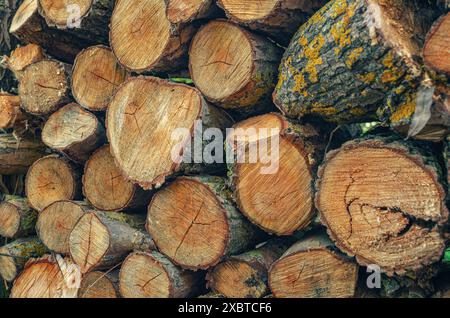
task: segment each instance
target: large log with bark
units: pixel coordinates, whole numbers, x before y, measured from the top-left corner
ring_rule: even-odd
[[[18,239],[4,246],[0,247],[0,275],[6,282],[12,282],[22,270],[26,262],[31,258],[40,257],[49,251],[46,248],[38,238],[32,237],[30,238],[26,238]]]
[[[129,76],[125,69],[121,67],[110,48],[103,46],[94,46],[84,50],[78,54],[75,60],[72,73],[72,93],[76,101],[85,108],[92,111],[101,111],[106,110],[110,100],[118,86],[124,82]]]
[[[61,201],[57,201],[44,208],[39,214],[36,225],[36,232],[41,240],[50,251],[61,254],[67,255],[69,252],[69,236],[76,224],[83,215],[90,210],[89,206],[85,203],[80,201],[71,201],[63,200]]]
[[[204,275],[200,272],[185,271],[179,268],[163,255],[155,251],[151,252],[136,252],[129,255],[123,263],[120,272],[120,293],[125,298],[184,298],[195,297],[201,294],[204,289],[203,279]]]
[[[16,137],[12,134],[0,134],[0,174],[5,175],[23,174],[27,172],[29,167],[38,159],[45,156],[45,146],[36,138],[20,138]]]
[[[26,198],[10,195],[6,195],[0,205],[0,236],[7,238],[11,238],[26,237],[35,233],[35,228],[37,217],[37,212],[30,208]]]
[[[149,191],[145,191],[137,185],[125,179],[122,175],[120,170],[115,163],[110,151],[109,145],[105,145],[95,152],[86,163],[83,176],[83,193],[89,203],[99,210],[104,211],[114,211],[137,210],[147,206],[153,193]]]
[[[299,26],[306,22],[311,15],[318,9],[322,7],[327,1],[323,0],[264,0],[260,1],[232,0],[219,0],[218,5],[224,9],[229,19],[234,22],[249,28],[255,31],[265,33],[283,45],[288,45],[291,38],[297,30]]]
[[[85,162],[96,149],[103,144],[106,138],[105,133],[105,129],[96,116],[75,103],[71,103],[61,108],[50,116],[43,127],[42,134],[42,140],[48,147],[65,155],[69,158],[76,162],[81,163]]]
[[[233,154],[233,162],[228,164],[235,201],[240,211],[255,224],[267,232],[279,235],[292,235],[295,231],[307,229],[315,213],[314,202],[314,177],[317,166],[323,156],[325,145],[326,135],[320,133],[310,125],[306,124],[301,125],[289,121],[280,114],[272,113],[251,118],[237,124],[233,127],[236,131],[228,136],[227,145]]]
[[[24,0],[18,9],[10,25],[9,32],[22,41],[26,43],[33,43],[42,46],[47,53],[53,57],[64,62],[72,63],[77,54],[84,48],[97,44],[102,43],[101,39],[87,40],[88,32],[81,37],[66,30],[48,26],[44,18],[39,13],[39,0]]]
[[[319,178],[317,185],[316,206],[320,213],[322,223],[327,226],[329,234],[339,248],[349,255],[354,256],[361,265],[376,264],[389,275],[395,274],[402,275],[416,272],[441,259],[446,243],[440,233],[440,226],[448,220],[448,211],[445,205],[446,193],[440,183],[443,174],[438,162],[429,150],[414,144],[405,142],[394,136],[378,136],[346,143],[340,149],[329,152],[319,172]]]
[[[79,198],[81,193],[81,173],[80,169],[64,158],[57,155],[49,155],[34,162],[28,171],[25,182],[25,190],[30,206],[38,211],[42,211],[46,207],[52,203],[63,200],[73,200]]]
[[[419,58],[425,34],[436,17],[437,11],[434,6],[422,1],[408,0],[394,2],[385,0],[368,1],[362,0],[335,0],[329,2],[298,30],[284,56],[280,69],[279,81],[274,94],[274,102],[287,116],[296,118],[308,115],[315,115],[336,123],[341,123],[373,120],[377,118],[377,111],[380,106],[388,105],[392,112],[388,122],[412,117],[418,102],[411,97],[408,102],[397,101],[397,97],[411,96],[417,93],[422,82],[426,77]]]
[[[71,257],[78,266],[83,274],[96,269],[107,269],[118,264],[133,250],[142,250],[144,251],[156,249],[154,243],[150,236],[140,229],[144,229],[145,217],[138,215],[131,215],[114,212],[110,212],[90,211],[81,217],[73,229],[69,237],[69,249]]]
[[[186,269],[196,270],[201,269],[206,269],[215,265],[225,256],[240,253],[254,246],[265,237],[244,218],[236,208],[231,200],[231,193],[225,184],[225,180],[220,177],[181,177],[167,187],[155,194],[149,206],[146,226],[147,230],[153,238],[159,250],[175,263]],[[175,219],[178,223],[176,227],[172,226]]]
[[[187,52],[190,41],[196,29],[192,24],[184,26],[177,25],[169,21],[166,14],[166,7],[165,0],[146,0],[132,5],[126,0],[117,0],[111,20],[110,29],[110,45],[119,61],[128,70],[139,73],[150,71],[155,71],[159,72],[175,69],[187,65]]]
[[[147,189],[162,185],[167,178],[181,172],[211,172],[224,170],[224,165],[214,163],[216,157],[211,152],[207,153],[214,159],[208,162],[203,158],[203,153],[207,152],[206,145],[198,144],[203,135],[203,130],[209,127],[220,128],[230,127],[231,122],[227,114],[215,107],[208,104],[196,89],[183,84],[174,83],[154,77],[137,77],[129,80],[119,88],[110,103],[107,114],[107,134],[113,156],[124,177]],[[218,149],[217,153],[218,159],[223,161]],[[223,143],[219,147],[223,150]],[[195,136],[197,141],[192,142]],[[209,140],[214,139],[210,135]]]
[[[333,249],[333,244],[325,234],[318,233],[307,237],[301,240],[289,248],[280,259],[275,262],[270,269],[269,280],[270,287],[274,297],[281,298],[349,298],[354,296],[357,284],[358,276],[358,266],[347,258]]]
[[[275,85],[277,70],[281,56],[281,49],[273,43],[259,35],[255,34],[224,20],[215,20],[202,27],[193,39],[189,54],[189,66],[191,77],[197,87],[209,101],[224,108],[247,114],[266,112],[273,107],[270,96]]]
[[[103,272],[96,271],[88,273],[84,275],[79,288],[78,293],[78,298],[119,298],[119,273],[118,269],[113,271]]]
[[[15,12],[18,7],[19,3],[18,1],[8,0],[0,2],[0,23],[1,27],[0,32],[0,57],[6,55],[18,45],[18,41],[8,33],[8,27],[11,22]],[[11,92],[17,87],[17,82],[12,72],[5,68],[2,67],[5,66],[0,63],[0,91],[4,91]]]
[[[207,277],[207,286],[217,293],[229,298],[261,298],[269,294],[270,290],[268,284],[268,272],[272,264],[282,256],[292,243],[288,240],[272,239],[256,249],[248,251],[242,254],[231,256],[208,272]]]
[[[29,65],[22,72],[19,84],[19,94],[23,109],[28,113],[39,116],[49,115],[70,101],[69,93],[70,89],[70,84],[68,78],[68,71],[66,65],[55,60],[43,60]]]
[[[69,2],[65,0],[39,0],[39,13],[45,20],[47,25],[67,32],[75,36],[86,43],[90,43],[94,44],[101,43],[105,44],[108,43],[109,33],[109,23],[114,5],[115,0],[72,0]]]

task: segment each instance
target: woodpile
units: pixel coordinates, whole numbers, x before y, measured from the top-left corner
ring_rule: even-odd
[[[450,250],[449,202],[450,164],[450,21],[448,1],[432,0],[140,0],[25,0],[0,3],[0,47],[0,286],[6,286],[6,298],[321,298],[448,297]]]

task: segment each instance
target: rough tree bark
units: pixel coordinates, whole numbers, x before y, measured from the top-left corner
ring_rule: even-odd
[[[86,273],[95,269],[107,269],[118,264],[132,251],[136,249],[145,251],[155,249],[154,243],[148,234],[141,230],[145,222],[145,218],[138,215],[131,215],[113,212],[109,212],[91,211],[83,215],[79,220],[72,231],[69,238],[69,249],[71,257],[80,268],[82,273]]]
[[[240,24],[258,32],[262,32],[270,36],[282,45],[288,45],[290,40],[300,25],[306,22],[311,15],[318,9],[322,7],[327,1],[323,0],[265,0],[259,1],[237,0],[219,0],[218,5],[224,9],[229,19],[234,22]]]
[[[228,298],[261,298],[269,294],[270,290],[268,284],[268,271],[274,261],[280,258],[292,243],[288,240],[272,239],[256,249],[244,253],[239,255],[231,256],[208,272],[207,279],[207,285],[214,291]]]
[[[445,205],[445,191],[439,182],[443,172],[436,160],[427,149],[404,141],[393,135],[372,137],[366,139],[352,141],[343,145],[340,149],[329,152],[319,172],[317,184],[316,206],[320,213],[322,223],[327,226],[329,234],[339,248],[349,255],[354,256],[361,265],[376,264],[390,276],[395,273],[401,275],[416,272],[440,259],[445,247],[444,239],[440,234],[440,227],[448,220],[448,211]]]
[[[314,202],[314,177],[318,164],[323,157],[326,141],[326,134],[318,131],[309,124],[300,125],[289,121],[280,114],[272,113],[251,118],[235,125],[235,133],[228,136],[227,145],[233,152],[233,163],[229,163],[229,176],[239,210],[255,224],[267,232],[278,235],[291,235],[298,230],[303,230],[308,227],[315,213]],[[251,159],[255,151],[260,151],[266,147],[267,154],[259,154],[258,158]]]
[[[265,237],[243,217],[231,201],[231,191],[226,187],[224,178],[218,177],[180,177],[172,184],[155,194],[149,206],[146,226],[147,230],[153,238],[159,250],[167,256],[175,263],[186,269],[196,270],[201,269],[206,269],[217,264],[225,256],[240,253],[254,246]],[[178,223],[177,227],[172,226],[175,219]]]
[[[19,139],[11,134],[0,134],[0,174],[5,175],[25,174],[30,166],[38,159],[45,155],[45,146],[36,138],[23,138]]]
[[[182,171],[186,173],[224,171],[224,165],[211,163],[206,165],[204,160],[199,160],[199,154],[203,154],[203,145],[198,148],[196,143],[191,143],[194,135],[202,133],[202,127],[225,128],[232,124],[228,116],[221,110],[208,104],[196,89],[186,85],[174,83],[154,77],[138,77],[130,80],[122,85],[112,99],[107,112],[107,133],[111,148],[111,152],[124,177],[146,189],[157,187],[164,183],[166,178]],[[196,157],[188,158],[191,154]]]
[[[75,103],[71,103],[61,108],[50,116],[44,126],[42,133],[42,140],[48,147],[65,155],[74,161],[80,163],[85,162],[94,151],[106,141],[105,129],[96,116]]]
[[[25,190],[30,206],[38,211],[42,211],[46,207],[52,203],[62,200],[73,200],[79,198],[81,193],[81,172],[79,168],[75,166],[67,160],[57,155],[49,155],[34,162],[28,171],[25,182]]]
[[[181,27],[170,22],[167,17],[165,0],[145,0],[135,4],[131,4],[126,0],[117,0],[111,20],[110,29],[110,45],[119,61],[124,67],[131,71],[139,73],[150,71],[160,72],[168,70],[172,70],[187,65],[187,54],[188,46],[196,28],[191,24]]]
[[[191,76],[196,86],[209,101],[224,108],[237,111],[246,114],[253,114],[265,112],[274,108],[270,97],[276,82],[277,70],[281,56],[281,49],[266,39],[224,20],[215,20],[202,27],[193,39],[189,54],[189,65]]]
[[[391,112],[389,118],[380,114],[383,120],[389,122],[411,117],[416,107],[416,100],[412,99],[407,103],[397,102],[396,97],[415,94],[425,77],[419,57],[425,35],[436,16],[436,10],[426,2],[405,0],[393,2],[386,0],[335,0],[329,2],[298,30],[285,54],[281,65],[279,81],[274,94],[274,102],[287,116],[296,118],[311,115],[319,116],[331,122],[342,123],[373,120],[377,118],[377,109],[381,106],[388,105]]]
[[[143,189],[127,180],[122,176],[119,168],[117,167],[111,154],[109,145],[105,145],[96,151],[86,163],[83,176],[83,193],[87,200],[96,208],[102,211],[113,211],[136,210],[148,206],[152,193]]]
[[[7,238],[11,238],[26,237],[35,233],[35,226],[37,218],[37,212],[31,209],[28,204],[26,198],[10,195],[6,195],[0,205],[0,236]]]
[[[64,200],[52,203],[43,209],[39,214],[36,226],[36,231],[39,237],[49,250],[65,255],[69,253],[69,235],[79,220],[90,208],[86,203],[78,201],[68,201]]]
[[[94,46],[86,49],[79,53],[76,58],[74,63],[72,75],[72,93],[76,101],[85,108],[92,111],[103,111],[107,109],[110,100],[118,86],[124,82],[128,78],[129,74],[121,67],[110,48],[103,46]]]
[[[281,298],[349,298],[354,297],[358,278],[358,265],[352,262],[347,258],[334,250],[333,244],[326,235],[321,233],[311,235],[301,240],[288,249],[283,256],[272,265],[269,276],[269,283],[274,297]]]
[[[203,289],[202,281],[204,277],[203,273],[199,272],[185,271],[177,267],[168,259],[163,255],[155,251],[151,252],[136,252],[129,255],[124,262],[120,271],[120,289],[121,295],[125,298],[186,298],[199,296]]]
[[[33,237],[31,238],[26,238],[18,239],[4,246],[0,247],[0,276],[8,282],[12,282],[22,270],[26,262],[31,258],[44,256],[43,255],[48,252],[46,248],[38,238]]]

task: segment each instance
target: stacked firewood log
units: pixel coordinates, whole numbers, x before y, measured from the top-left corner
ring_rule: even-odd
[[[94,0],[8,0],[0,3],[0,138],[0,295],[16,298],[84,298],[249,297],[449,297],[445,251],[449,244],[448,205],[450,130],[450,9],[447,1],[433,0]]]

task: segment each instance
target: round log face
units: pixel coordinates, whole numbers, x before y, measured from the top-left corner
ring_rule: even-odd
[[[223,7],[230,15],[237,19],[241,21],[253,21],[265,18],[269,15],[282,0],[261,0],[263,1],[255,0],[220,0]]]
[[[23,108],[29,113],[37,115],[47,115],[57,110],[66,99],[69,88],[66,73],[62,65],[58,62],[50,60],[44,60],[32,64],[26,67],[23,72],[20,80],[19,89],[19,93]]]
[[[94,0],[39,0],[41,9],[45,17],[49,24],[55,25],[63,28],[67,28],[69,22],[75,22],[71,16],[73,13],[69,8],[69,6],[78,6],[76,12],[80,14],[80,18],[84,17],[89,11]]]
[[[81,106],[93,111],[101,111],[106,110],[110,99],[117,87],[124,82],[128,75],[126,71],[121,67],[110,49],[102,46],[95,46],[82,51],[75,60],[72,78],[72,89],[74,97]]]
[[[450,75],[450,36],[449,38],[450,30],[450,13],[446,13],[448,14],[443,17],[434,25],[432,29],[428,35],[425,46],[423,52],[423,56],[426,63],[431,67],[448,75]]]
[[[208,187],[194,180],[179,178],[172,184],[155,195],[149,207],[147,221],[147,229],[161,252],[168,256],[171,260],[185,268],[193,269],[206,268],[217,263],[222,256],[228,243],[229,233],[228,223],[226,219],[224,210],[217,198]],[[177,223],[177,227],[172,226],[175,219]]]
[[[39,215],[36,227],[37,232],[40,238],[47,248],[56,253],[67,254],[69,253],[69,236],[73,228],[84,213],[84,210],[76,203],[69,201],[58,201],[45,208]]]
[[[101,272],[90,272],[85,275],[81,283],[80,288],[78,292],[78,298],[118,298],[117,293],[113,284],[106,274]]]
[[[253,70],[253,60],[254,54],[252,46],[244,30],[235,25],[225,21],[212,21],[201,29],[194,38],[190,50],[190,70],[192,78],[199,90],[209,99],[213,101],[221,101],[241,91],[250,82]]]
[[[180,141],[184,144],[191,139],[190,133],[193,129],[195,122],[200,116],[204,101],[196,89],[183,85],[170,83],[166,81],[154,78],[136,78],[122,85],[113,98],[108,109],[107,120],[107,131],[112,153],[118,166],[126,177],[147,189],[163,183],[167,175],[171,175],[178,167],[172,158],[174,150]],[[180,129],[184,129],[179,140],[171,138],[173,132]]]
[[[120,273],[120,293],[125,298],[169,298],[171,295],[171,283],[167,272],[162,264],[160,263],[149,254],[141,253],[134,253],[127,257],[122,266]]]
[[[20,107],[20,97],[11,95],[8,94],[0,93],[0,129],[6,129],[11,127],[21,114]]]
[[[18,269],[14,260],[14,258],[0,255],[0,277],[1,277],[6,281],[10,282],[14,280],[18,273]],[[2,254],[9,255],[9,251],[5,248],[4,247],[0,247],[0,254]]]
[[[380,146],[379,143],[369,141],[358,146],[349,146],[329,156],[328,161],[322,170],[318,194],[316,201],[322,220],[329,230],[338,247],[352,255],[356,255],[359,262],[364,265],[377,264],[388,273],[403,274],[407,271],[412,271],[438,260],[441,255],[445,245],[436,228],[425,228],[414,220],[431,221],[441,223],[447,219],[448,213],[442,203],[444,194],[435,177],[422,163],[398,149]]]
[[[31,17],[37,12],[38,8],[38,0],[24,0],[16,12],[11,23],[10,29],[10,33],[13,33],[20,29],[28,20]]]
[[[218,293],[223,295],[228,298],[260,298],[268,293],[268,289],[267,285],[264,281],[264,278],[260,276],[257,270],[245,262],[237,260],[231,260],[218,264],[208,275],[209,286]]]
[[[109,249],[110,245],[110,235],[108,229],[94,213],[88,213],[82,216],[72,231],[69,237],[69,248],[70,254],[75,263],[79,266],[82,273],[87,273],[97,265]]]
[[[110,38],[111,46],[120,63],[128,69],[137,72],[143,71],[151,69],[153,65],[157,63],[169,44],[171,33],[171,26],[166,15],[166,8],[164,0],[148,0],[140,1],[139,5],[130,5],[129,1],[125,0],[119,0],[116,3],[111,20],[110,29]]]
[[[25,269],[15,281],[10,296],[12,298],[60,298],[62,293],[61,289],[65,284],[64,278],[57,262],[41,259],[27,264]]]
[[[357,265],[343,260],[332,252],[324,249],[296,253],[281,259],[274,264],[270,271],[269,280],[271,289],[275,297],[280,298],[348,298],[354,296],[357,281],[358,269]]]
[[[27,174],[25,185],[27,197],[29,201],[30,206],[39,211],[40,211],[52,203],[57,201],[74,199],[76,191],[76,180],[71,166],[64,160],[53,156],[49,156],[38,160],[31,166]]]
[[[91,112],[86,111],[77,104],[72,103],[65,106],[50,116],[45,125],[42,131],[42,141],[49,147],[56,150],[63,150],[68,148],[74,144],[81,143],[86,140],[96,132],[98,125],[98,120]]]
[[[7,237],[5,238],[10,238],[14,237],[19,230],[20,226],[21,220],[20,214],[18,210],[18,207],[8,202],[2,202],[0,205],[0,236]]]
[[[167,9],[167,16],[170,22],[177,24],[179,23],[188,22],[192,20],[198,12],[203,4],[209,0],[170,0]]]
[[[83,192],[91,204],[98,209],[102,211],[119,211],[128,205],[135,192],[135,186],[121,175],[121,171],[115,164],[113,156],[111,155],[109,146],[104,146],[93,154],[86,164],[85,171],[83,178]]]

